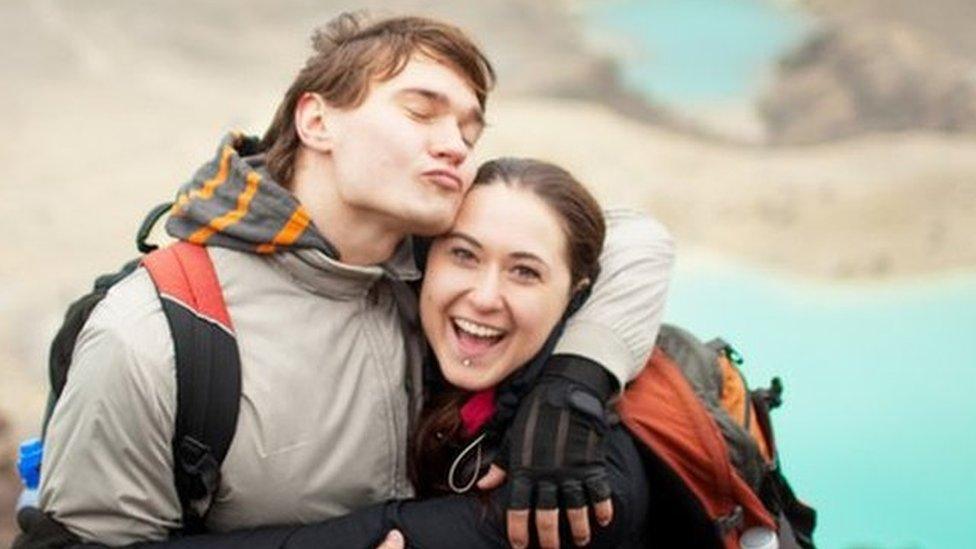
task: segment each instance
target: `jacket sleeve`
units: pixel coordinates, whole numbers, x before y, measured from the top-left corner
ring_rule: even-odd
[[[377,546],[392,528],[399,529],[404,535],[408,546],[429,549],[464,547],[474,549],[508,548],[503,512],[508,490],[506,484],[483,500],[471,495],[444,496],[425,500],[394,501],[368,507],[344,516],[311,525],[269,528],[173,539],[140,547],[156,549],[217,549],[243,547],[254,549],[306,549],[327,547],[370,548]],[[604,529],[591,522],[591,549],[641,547],[650,498],[646,474],[633,439],[622,427],[618,426],[611,431],[608,448],[609,476],[614,498],[614,521]],[[572,546],[572,538],[566,522],[561,520],[560,540],[564,547]]]
[[[601,258],[601,272],[588,299],[580,310],[569,319],[564,333],[553,354],[573,354],[582,356],[600,364],[613,374],[621,387],[635,377],[649,357],[661,323],[674,260],[674,244],[667,230],[659,223],[647,215],[623,209],[606,210],[607,233]]]
[[[95,309],[77,338],[68,380],[50,420],[45,437],[40,503],[41,508],[83,540],[114,545],[165,538],[171,529],[179,527],[181,514],[174,483],[171,443],[175,405],[175,368],[172,339],[149,275],[142,268],[116,285]]]

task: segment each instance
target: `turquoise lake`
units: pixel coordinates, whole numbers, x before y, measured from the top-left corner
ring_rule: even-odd
[[[625,83],[668,103],[689,104],[716,101],[741,100],[755,94],[764,75],[779,53],[797,43],[812,21],[794,11],[760,0],[601,0],[583,3],[583,13],[593,35],[613,36],[615,41],[626,43],[622,68]]]
[[[719,334],[739,349],[745,358],[746,375],[755,384],[764,386],[773,375],[782,377],[785,387],[785,406],[774,413],[784,468],[798,494],[819,509],[819,523],[815,538],[821,548],[945,548],[972,547],[976,526],[976,407],[971,400],[976,391],[976,273],[928,277],[912,281],[870,284],[833,284],[804,281],[765,271],[707,262],[687,262],[680,258],[665,319],[690,328],[705,339]],[[627,0],[584,3],[584,13],[592,33],[621,37],[637,49],[620,60],[627,84],[676,105],[715,101],[748,101],[757,92],[760,80],[778,56],[801,39],[813,22],[774,3],[757,0]]]
[[[705,339],[720,335],[743,353],[747,378],[755,385],[766,385],[771,377],[778,374],[785,384],[784,406],[774,412],[781,456],[786,472],[799,496],[818,508],[819,522],[816,539],[820,547],[896,547],[951,548],[971,546],[976,510],[976,408],[971,401],[976,391],[976,361],[971,350],[976,328],[976,274],[927,278],[914,282],[838,285],[794,280],[763,271],[708,264],[681,265],[679,260],[665,319],[687,327]]]

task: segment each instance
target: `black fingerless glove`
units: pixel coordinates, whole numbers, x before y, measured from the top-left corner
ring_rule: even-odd
[[[511,478],[509,509],[517,510],[530,508],[551,509],[558,507],[561,500],[565,508],[576,508],[607,499],[611,495],[606,472],[604,438],[612,421],[606,409],[607,402],[617,389],[616,380],[602,366],[588,359],[573,355],[555,355],[548,360],[537,383],[521,401],[506,441],[507,465]]]

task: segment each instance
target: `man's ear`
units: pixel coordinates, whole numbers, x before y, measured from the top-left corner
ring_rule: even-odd
[[[327,120],[328,106],[323,98],[318,93],[306,92],[299,99],[295,109],[295,127],[300,140],[305,147],[322,152],[330,152],[332,143]]]

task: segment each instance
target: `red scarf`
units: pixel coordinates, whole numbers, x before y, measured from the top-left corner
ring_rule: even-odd
[[[492,387],[475,393],[460,407],[460,415],[464,432],[464,436],[469,438],[477,434],[480,430],[493,416],[496,410],[494,400],[496,388]]]

